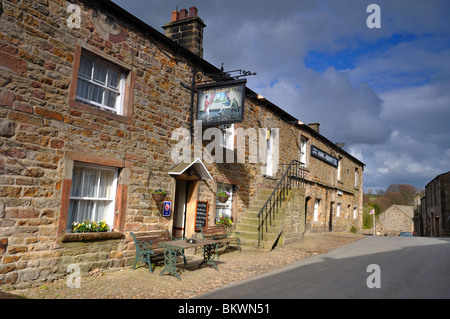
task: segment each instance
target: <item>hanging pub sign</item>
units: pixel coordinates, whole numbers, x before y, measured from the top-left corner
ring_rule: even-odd
[[[327,153],[323,151],[312,145],[311,146],[311,155],[328,163],[336,167],[338,167],[338,159]]]
[[[197,86],[197,110],[196,119],[201,120],[203,126],[213,126],[221,124],[228,124],[242,121],[244,113],[244,103],[246,83],[246,79],[237,80],[201,85]]]

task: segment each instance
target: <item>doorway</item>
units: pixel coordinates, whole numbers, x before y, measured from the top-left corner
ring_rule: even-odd
[[[176,191],[174,213],[173,219],[172,234],[175,237],[184,237],[186,232],[185,226],[186,224],[187,207],[188,199],[188,188],[189,182],[185,180],[176,180]]]
[[[304,219],[305,231],[310,228],[307,225],[308,208],[308,205],[311,198],[310,196],[309,196],[305,198],[305,210]]]
[[[176,179],[173,216],[172,227],[172,235],[175,237],[183,237],[192,238],[195,233],[195,211],[198,198],[198,188],[199,184],[197,178],[192,178],[188,179]]]
[[[328,228],[329,232],[332,232],[333,228],[333,208],[334,202],[331,202],[330,205],[329,222]]]

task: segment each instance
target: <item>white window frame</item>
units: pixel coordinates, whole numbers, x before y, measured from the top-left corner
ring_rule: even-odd
[[[342,180],[342,162],[343,158],[340,156],[338,156],[338,160],[337,175],[337,179],[338,181]]]
[[[125,90],[126,79],[127,75],[124,71],[117,67],[112,66],[110,63],[99,57],[82,52],[80,60],[80,64],[78,72],[77,85],[76,100],[80,101],[87,104],[115,113],[119,115],[123,115],[123,109]],[[80,84],[83,81],[89,84],[89,90],[93,85],[103,90],[102,97],[102,103],[99,103],[83,96],[79,95]],[[94,79],[94,73],[96,65],[100,65],[106,68],[106,74],[105,83],[102,83]],[[91,71],[90,77],[84,76],[80,71],[83,59],[89,59],[93,61]],[[117,95],[114,107],[109,106],[105,104],[107,90]],[[111,70],[119,73],[117,88],[108,85]]]
[[[336,212],[336,216],[339,217],[340,217],[341,205],[341,203],[337,203]]]
[[[221,203],[216,197],[215,217],[216,221],[219,217],[226,217],[231,218],[233,214],[233,207],[232,205],[234,193],[234,186],[228,184],[218,183],[217,187],[217,191],[227,191],[230,193],[230,197],[228,199],[226,203]],[[225,215],[222,213],[226,212],[226,214]]]
[[[221,128],[221,130],[223,135],[221,140],[221,144],[220,146],[227,149],[234,150],[234,140],[235,132],[234,123],[232,124],[224,124]]]
[[[69,195],[69,202],[74,200],[81,201],[94,201],[94,205],[90,217],[86,219],[97,222],[95,214],[97,202],[104,201],[109,201],[109,209],[107,213],[107,217],[104,219],[107,224],[112,227],[114,222],[114,213],[116,197],[118,180],[118,168],[114,167],[91,164],[76,162],[73,167],[86,168],[91,168],[99,170],[100,174],[97,179],[97,196],[90,197],[76,196],[72,196],[72,191]],[[101,171],[114,171],[114,177],[110,186],[111,187],[110,194],[111,197],[98,197],[100,189]],[[66,229],[67,233],[72,231],[71,226],[73,218],[72,216],[73,212],[70,211],[70,205],[69,203],[68,220]],[[84,183],[85,173],[83,173],[83,177],[82,184],[81,188],[83,189]],[[86,220],[75,220],[75,222],[82,222]],[[74,176],[72,174],[72,181]]]
[[[357,219],[358,215],[358,207],[354,207],[353,212],[353,219]]]
[[[300,163],[302,163],[305,167],[307,164],[307,149],[308,139],[302,136],[300,138]]]

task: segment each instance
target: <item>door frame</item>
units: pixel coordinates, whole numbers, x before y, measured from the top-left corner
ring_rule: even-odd
[[[182,232],[182,236],[185,236],[187,238],[195,238],[195,214],[196,204],[199,197],[199,178],[196,176],[183,176],[183,175],[174,179],[175,181],[174,204],[172,223],[170,227],[172,231],[172,235],[177,236],[175,232],[180,229],[176,229],[176,223],[178,216],[178,209],[179,201],[178,195],[179,187],[185,187],[186,191],[186,197],[182,199],[182,203],[181,204],[185,203],[186,207],[184,213],[183,219],[184,219]],[[187,181],[182,185],[178,181]]]

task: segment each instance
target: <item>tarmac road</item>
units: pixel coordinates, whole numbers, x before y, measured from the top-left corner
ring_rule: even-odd
[[[397,298],[431,298],[436,299],[443,298],[450,299],[450,238],[402,237],[369,237],[363,239],[324,254],[311,257],[269,273],[246,280],[237,284],[232,284],[200,297],[204,299],[277,299],[322,298],[382,298],[386,299]]]

